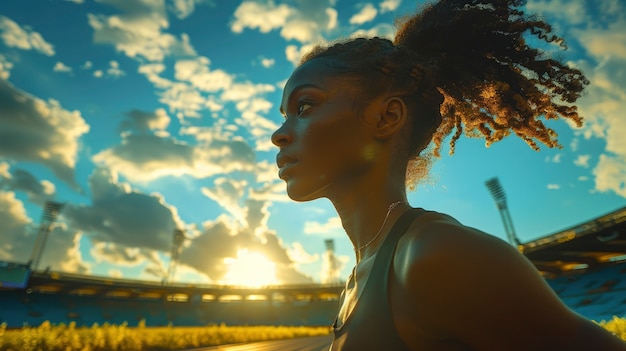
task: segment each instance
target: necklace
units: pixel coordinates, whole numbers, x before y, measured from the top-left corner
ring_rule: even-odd
[[[347,283],[347,289],[349,286],[356,287],[356,275],[357,273],[361,250],[365,249],[374,242],[380,235],[391,213],[397,206],[401,204],[405,204],[407,202],[400,201],[389,204],[388,210],[382,223],[376,234],[365,244],[359,247],[354,247],[354,250],[357,256],[357,259],[351,275]]]
[[[391,203],[388,208],[388,210],[384,219],[380,227],[377,232],[372,238],[370,241],[363,245],[359,247],[355,247],[354,249],[355,253],[359,256],[360,256],[361,249],[362,250],[366,248],[374,242],[380,235],[385,224],[388,219],[388,218],[391,213],[397,206],[407,202],[400,201],[396,201],[398,202]]]

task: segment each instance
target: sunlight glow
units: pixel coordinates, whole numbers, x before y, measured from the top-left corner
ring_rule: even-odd
[[[225,277],[224,283],[230,285],[247,286],[256,287],[277,284],[275,264],[264,255],[260,253],[246,249],[240,249],[237,253],[237,258],[225,258],[224,261],[228,267],[228,272]]]

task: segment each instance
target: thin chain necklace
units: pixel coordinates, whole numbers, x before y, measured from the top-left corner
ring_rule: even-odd
[[[384,219],[380,227],[377,232],[372,238],[370,241],[363,245],[359,247],[355,247],[354,250],[357,255],[360,259],[360,252],[364,249],[371,245],[380,235],[384,226],[386,223],[390,214],[397,206],[407,202],[400,201],[396,201],[398,202],[391,203],[388,208],[388,210]]]
[[[374,242],[380,235],[391,213],[397,206],[401,204],[407,203],[403,201],[397,201],[389,205],[388,210],[382,224],[378,231],[370,241],[363,245],[359,247],[355,247],[354,250],[357,256],[357,258],[351,277],[348,281],[355,287],[356,285],[356,278],[358,267],[359,262],[362,250],[366,248]]]

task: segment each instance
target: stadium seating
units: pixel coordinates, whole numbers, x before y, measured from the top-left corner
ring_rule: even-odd
[[[597,321],[610,320],[613,316],[626,317],[626,263],[609,265],[592,270],[583,271],[562,276],[552,279],[547,279],[548,283],[564,302],[568,306],[578,313],[586,317]]]

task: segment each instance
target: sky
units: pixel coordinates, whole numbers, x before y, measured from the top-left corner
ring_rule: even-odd
[[[282,121],[278,109],[284,84],[302,53],[316,43],[354,36],[393,37],[395,19],[416,10],[422,1],[272,0],[9,0],[0,2],[0,261],[26,262],[31,258],[45,201],[56,201],[65,204],[51,229],[38,268],[73,273],[129,279],[161,281],[168,275],[175,230],[184,232],[172,283],[250,285],[330,283],[346,279],[355,261],[353,250],[330,203],[324,199],[299,204],[288,199],[274,163],[276,151],[269,138]],[[513,137],[487,147],[481,139],[461,138],[452,157],[445,147],[427,179],[408,195],[411,205],[450,214],[466,225],[507,240],[499,212],[484,183],[497,176],[504,188],[515,231],[522,243],[546,236],[626,206],[626,0],[529,0],[525,8],[552,23],[557,34],[564,36],[569,50],[548,46],[548,53],[584,70],[591,83],[578,105],[586,121],[580,129],[562,120],[547,123],[558,132],[562,148],[535,151]],[[333,240],[335,250],[327,250],[326,240]]]

